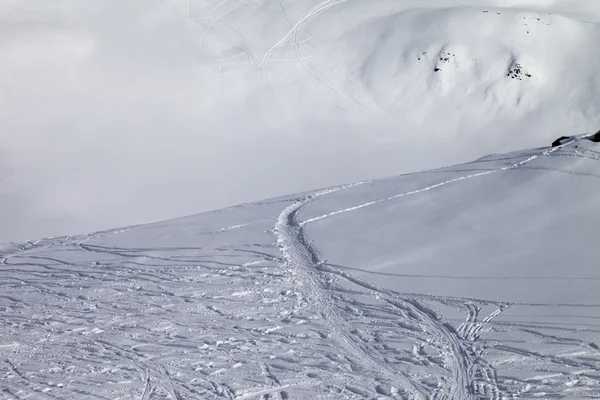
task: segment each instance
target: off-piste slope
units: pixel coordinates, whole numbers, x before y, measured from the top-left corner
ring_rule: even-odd
[[[600,397],[600,297],[597,268],[600,252],[595,235],[599,216],[600,144],[579,138],[559,146],[488,156],[476,161],[447,168],[336,187],[254,203],[180,219],[74,237],[63,237],[3,246],[1,255],[0,348],[3,355],[0,373],[0,387],[5,398],[233,399],[362,398],[435,399],[592,398]]]

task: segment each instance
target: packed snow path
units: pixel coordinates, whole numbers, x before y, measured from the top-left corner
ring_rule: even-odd
[[[596,398],[600,396],[600,297],[595,262],[600,256],[590,233],[600,215],[592,205],[600,201],[600,147],[581,139],[556,148],[485,157],[473,163],[265,201],[166,222],[75,237],[54,238],[1,247],[0,397],[43,399],[369,399],[373,398],[424,399]],[[470,229],[485,217],[495,219],[482,230]]]
[[[470,388],[471,380],[466,376],[471,366],[456,336],[441,323],[435,312],[414,300],[405,300],[350,276],[324,267],[316,252],[307,241],[296,219],[297,211],[307,203],[334,190],[328,190],[313,195],[309,195],[286,208],[279,216],[276,231],[286,264],[291,267],[290,273],[299,276],[299,287],[305,287],[308,291],[306,296],[321,307],[321,317],[328,325],[330,334],[334,336],[341,347],[345,349],[348,356],[353,356],[359,372],[365,377],[374,374],[374,381],[383,380],[392,383],[391,388],[403,388],[407,398],[471,398]],[[452,379],[448,385],[443,378],[438,383],[444,382],[444,388],[431,394],[426,388],[413,381],[414,377],[403,368],[387,362],[384,354],[380,354],[368,341],[357,340],[344,315],[340,315],[335,310],[350,307],[357,303],[342,298],[338,299],[331,294],[339,291],[332,288],[322,290],[331,285],[332,273],[340,276],[357,285],[364,291],[371,292],[378,306],[391,306],[396,309],[394,313],[399,322],[398,326],[390,326],[388,333],[398,337],[412,336],[416,330],[415,345],[420,346],[426,343],[434,348],[438,361],[439,370],[449,370]],[[492,391],[498,392],[496,386]],[[350,304],[343,304],[344,300]]]

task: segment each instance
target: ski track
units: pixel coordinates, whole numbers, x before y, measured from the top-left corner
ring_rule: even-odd
[[[512,170],[523,166],[537,159],[542,156],[548,156],[567,145],[569,143],[543,151],[541,154],[535,154],[530,156],[524,160],[511,165],[496,169],[492,169],[477,173],[458,177],[419,189],[403,193],[382,199],[365,203],[344,209],[335,211],[319,216],[311,218],[301,222],[300,225],[302,226],[337,215],[361,209],[385,202],[429,191],[448,185],[462,181],[501,172]]]
[[[285,102],[279,94],[271,80],[269,66],[276,61],[296,61],[305,72],[317,82],[322,85],[348,104],[369,118],[378,121],[388,120],[389,116],[381,110],[374,111],[355,98],[347,94],[343,89],[338,87],[333,81],[311,64],[307,62],[315,55],[315,47],[311,44],[312,38],[305,28],[308,23],[323,12],[335,6],[343,3],[348,0],[327,0],[319,4],[303,14],[295,24],[290,21],[282,1],[278,0],[278,7],[289,31],[275,43],[264,47],[260,46],[251,48],[240,31],[226,21],[226,17],[235,11],[242,5],[249,6],[244,0],[235,0],[233,5],[219,15],[218,10],[228,4],[232,0],[221,0],[212,9],[208,18],[202,18],[210,20],[209,25],[204,27],[200,41],[201,52],[203,56],[207,48],[208,35],[211,34],[221,38],[240,53],[231,56],[223,57],[213,51],[218,70],[216,75],[222,91],[222,77],[227,67],[243,65],[259,80],[279,113],[284,119],[288,118]],[[288,46],[292,46],[296,58],[273,58],[276,53]],[[195,30],[195,22],[192,16],[192,9],[191,0],[188,0],[188,24],[191,30]],[[300,53],[300,43],[306,43],[311,50],[311,54],[303,57]],[[300,41],[298,39],[298,33],[302,30],[308,34],[310,38]],[[245,55],[247,59],[245,63],[227,62]],[[264,55],[260,58],[257,53],[264,49]],[[218,25],[222,26],[226,30],[217,29]],[[227,32],[232,33],[236,38],[231,37]]]
[[[267,68],[270,60],[276,52],[290,41],[293,40],[298,31],[314,18],[324,11],[334,6],[349,0],[325,0],[325,1],[316,6],[304,14],[294,26],[276,43],[267,51],[262,60],[263,67]]]
[[[274,229],[286,266],[299,277],[299,286],[309,288],[310,293],[308,297],[321,306],[322,318],[326,322],[331,333],[345,350],[354,358],[360,361],[365,374],[371,373],[377,376],[384,376],[390,381],[407,390],[409,398],[458,399],[482,398],[481,396],[492,394],[491,399],[500,399],[501,393],[495,378],[495,372],[491,366],[480,359],[483,352],[475,346],[485,324],[489,323],[501,310],[491,314],[479,324],[474,316],[469,323],[465,324],[461,335],[450,329],[446,323],[423,303],[413,299],[400,297],[397,293],[378,287],[339,271],[334,271],[325,266],[305,237],[303,229],[296,219],[297,212],[304,206],[318,198],[349,186],[327,190],[306,196],[283,210]],[[347,329],[336,311],[339,305],[333,298],[326,284],[330,275],[340,276],[368,291],[376,298],[394,306],[401,311],[409,324],[413,324],[434,341],[436,347],[443,350],[445,361],[444,366],[449,366],[452,381],[444,387],[430,392],[402,369],[395,369],[389,364],[372,356],[370,351],[357,346],[356,339],[346,333]],[[440,385],[444,378],[440,378]]]
[[[375,120],[385,120],[387,116],[385,113],[381,115],[372,111],[366,106],[356,99],[348,95],[341,89],[336,86],[334,82],[312,65],[305,65],[305,61],[310,60],[315,53],[315,48],[312,46],[310,37],[306,42],[312,51],[312,55],[305,57],[301,56],[299,44],[297,37],[300,30],[304,30],[305,26],[313,19],[328,9],[348,1],[346,0],[326,0],[305,13],[300,18],[296,24],[292,25],[282,4],[282,0],[278,0],[279,6],[283,17],[289,30],[281,39],[267,50],[260,63],[265,79],[268,80],[269,72],[269,66],[272,61],[273,55],[286,46],[293,45],[295,55],[298,63],[305,72],[318,82],[345,101],[352,105],[362,113],[368,117]],[[310,35],[305,29],[306,33]]]
[[[350,185],[326,190],[308,195],[282,210],[274,230],[286,265],[299,275],[301,286],[312,288],[311,298],[323,306],[323,319],[328,321],[328,326],[341,345],[358,359],[362,359],[364,368],[373,372],[385,375],[393,381],[393,376],[405,376],[401,382],[409,391],[409,397],[427,396],[433,399],[487,399],[498,400],[506,398],[499,385],[497,374],[492,365],[483,358],[484,350],[478,343],[486,327],[499,315],[508,308],[509,304],[502,304],[488,316],[479,322],[480,307],[470,303],[462,304],[468,311],[467,320],[456,329],[444,321],[423,303],[413,298],[402,296],[392,291],[377,287],[325,264],[305,236],[303,228],[306,224],[327,218],[339,214],[360,209],[386,201],[424,192],[465,180],[519,168],[543,156],[548,156],[568,145],[571,142],[528,156],[523,160],[505,167],[459,177],[420,189],[336,211],[301,222],[297,222],[297,214],[301,208],[321,197],[351,187]],[[371,291],[378,298],[385,297],[385,301],[413,316],[418,315],[417,322],[426,334],[431,336],[440,346],[446,348],[446,361],[450,366],[453,382],[428,393],[425,387],[419,386],[403,371],[390,371],[389,366],[373,358],[369,352],[355,346],[353,338],[347,335],[335,310],[338,306],[327,289],[328,275],[334,274]]]
[[[317,51],[311,43],[312,38],[308,30],[304,29],[305,23],[300,27],[295,27],[290,21],[283,5],[282,0],[277,0],[283,16],[290,31],[288,32],[293,32],[292,40],[295,55],[298,63],[307,74],[345,101],[351,104],[366,116],[375,120],[383,118],[375,113],[359,101],[345,93],[342,89],[338,88],[335,83],[317,68],[311,64],[306,65],[305,61],[310,60]],[[300,55],[300,44],[306,42],[311,49],[311,55],[304,57]],[[310,38],[299,42],[297,37],[301,28]],[[288,45],[289,39],[285,44],[281,45],[278,50]],[[383,117],[388,117],[385,114]],[[268,50],[273,51],[272,48]]]
[[[284,104],[273,86],[269,81],[267,76],[263,73],[264,69],[261,60],[255,55],[253,50],[248,45],[242,33],[225,21],[225,17],[236,10],[240,5],[245,4],[243,0],[236,0],[236,4],[222,14],[217,16],[217,10],[222,6],[229,2],[229,0],[222,0],[211,10],[211,23],[203,32],[201,38],[201,53],[203,54],[206,47],[206,40],[207,34],[211,33],[221,38],[231,45],[231,46],[247,56],[247,66],[249,71],[257,77],[262,83],[265,90],[270,99],[275,103],[277,110],[285,120],[287,115]],[[236,41],[225,34],[219,32],[214,28],[218,24],[222,24],[225,28],[230,30],[236,36],[240,43],[236,43]],[[223,73],[223,59],[216,54],[216,62],[219,68],[218,77],[221,88],[222,88],[221,77]]]
[[[367,371],[376,372],[377,376],[382,376],[394,383],[399,382],[401,387],[409,388],[411,398],[423,398],[423,389],[415,385],[404,371],[395,371],[384,364],[374,359],[369,352],[364,351],[356,344],[355,340],[346,333],[346,329],[340,325],[341,318],[337,313],[335,304],[331,297],[323,287],[322,278],[317,267],[319,263],[316,255],[306,242],[301,229],[296,222],[296,214],[303,206],[316,199],[327,194],[350,187],[355,185],[349,185],[325,190],[305,197],[284,209],[279,216],[274,229],[286,266],[290,268],[289,272],[297,276],[300,286],[305,287],[308,292],[305,296],[309,298],[320,306],[321,318],[337,342]]]
[[[12,175],[12,171],[9,171],[5,178],[1,181],[0,182],[0,188],[1,188],[11,179]]]

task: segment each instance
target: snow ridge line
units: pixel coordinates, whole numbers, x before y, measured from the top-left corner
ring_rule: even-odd
[[[515,169],[527,164],[543,156],[547,156],[573,142],[572,141],[562,145],[546,150],[540,154],[533,154],[526,159],[514,164],[500,168],[463,176],[445,181],[426,187],[403,193],[382,199],[376,200],[345,209],[335,211],[319,216],[311,218],[301,222],[300,225],[302,227],[310,223],[318,221],[336,215],[368,207],[373,205],[392,200],[429,191],[437,188],[461,181],[505,171]]]

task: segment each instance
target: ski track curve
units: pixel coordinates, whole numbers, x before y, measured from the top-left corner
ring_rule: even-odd
[[[296,219],[297,212],[307,204],[322,196],[353,186],[347,185],[307,195],[284,209],[280,214],[274,229],[285,264],[298,279],[299,285],[309,291],[308,298],[320,305],[321,316],[329,331],[349,355],[361,363],[360,367],[390,381],[406,391],[407,398],[414,399],[436,398],[441,399],[461,399],[465,400],[473,398],[469,382],[469,369],[472,364],[458,339],[441,321],[434,312],[415,300],[397,298],[384,301],[398,308],[408,315],[412,315],[412,319],[426,331],[433,334],[440,345],[447,348],[447,357],[453,377],[452,384],[433,397],[423,385],[414,381],[406,371],[378,360],[367,351],[360,347],[341,325],[335,302],[323,283],[330,274],[306,239],[302,228]],[[348,275],[337,273],[349,280],[381,296],[391,297],[389,291],[381,289]]]
[[[281,48],[286,45],[289,41],[293,40],[298,31],[304,27],[308,22],[324,11],[334,6],[347,1],[348,0],[326,0],[307,12],[300,18],[296,24],[292,26],[288,32],[276,43],[267,51],[262,60],[263,67],[267,68],[272,56]]]
[[[340,345],[357,360],[362,360],[362,366],[375,371],[380,375],[385,377],[392,382],[401,382],[403,387],[411,387],[410,393],[411,398],[423,399],[423,389],[418,387],[406,376],[400,374],[379,363],[357,346],[355,342],[349,337],[339,325],[339,318],[332,300],[322,288],[321,277],[317,267],[319,261],[316,255],[307,244],[302,231],[296,220],[296,214],[304,206],[314,200],[327,194],[365,183],[361,182],[356,184],[341,186],[305,196],[286,208],[280,213],[274,228],[274,232],[277,238],[277,242],[283,257],[284,263],[299,280],[302,287],[310,291],[308,298],[320,305],[321,318]]]
[[[221,7],[228,3],[228,0],[223,0],[212,8],[210,15],[211,23],[203,32],[201,38],[201,53],[204,54],[204,49],[207,47],[206,42],[206,36],[210,33],[220,37],[231,45],[231,46],[247,56],[247,66],[250,72],[256,76],[262,83],[267,95],[275,104],[277,110],[285,120],[287,117],[285,107],[282,100],[278,95],[275,89],[263,72],[263,66],[262,62],[249,46],[241,32],[225,21],[225,18],[231,13],[235,11],[239,6],[244,4],[243,0],[239,0],[230,8],[221,15],[217,15],[217,10]],[[240,43],[238,43],[227,35],[217,32],[215,26],[219,23],[236,35]],[[224,71],[223,64],[224,59],[215,54],[216,58],[215,61],[218,65],[219,71],[217,75],[220,83]],[[192,24],[189,26],[194,30]]]
[[[545,150],[538,154],[524,155],[525,159],[504,167],[459,177],[419,189],[322,215],[300,222],[297,218],[298,212],[305,206],[319,198],[332,193],[365,183],[340,186],[307,195],[282,210],[273,229],[276,236],[284,264],[300,282],[300,286],[309,291],[309,297],[322,307],[320,312],[325,324],[346,352],[362,362],[361,367],[401,385],[407,392],[408,398],[451,399],[462,400],[485,398],[499,400],[505,397],[499,386],[496,371],[483,357],[484,348],[478,345],[479,338],[485,333],[484,328],[496,317],[508,308],[509,304],[497,304],[498,309],[479,322],[481,308],[469,302],[461,304],[467,311],[467,320],[457,328],[446,322],[434,311],[417,298],[373,285],[323,262],[305,235],[304,226],[309,223],[383,202],[423,192],[465,180],[519,168],[543,156],[548,156],[573,142],[568,143]],[[415,381],[403,370],[376,359],[369,352],[357,345],[352,337],[345,332],[336,309],[336,302],[328,291],[325,283],[331,275],[337,276],[368,290],[377,298],[401,310],[422,328],[424,333],[440,347],[446,349],[446,363],[452,376],[451,382],[434,389],[428,388]]]

